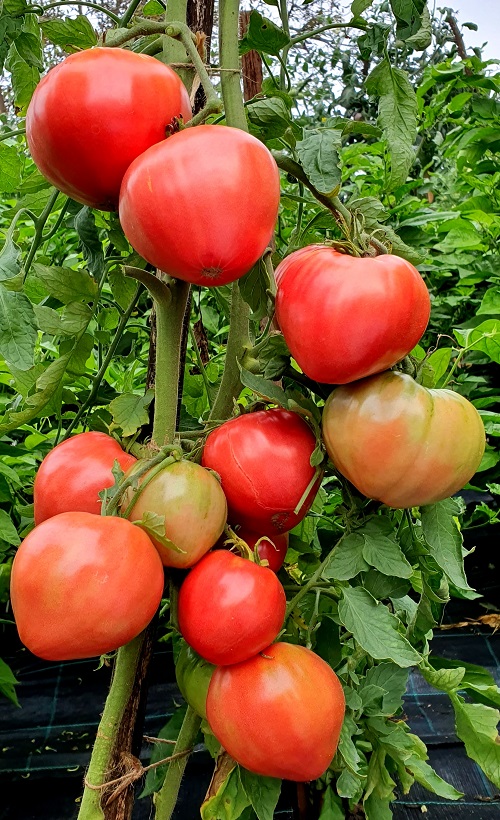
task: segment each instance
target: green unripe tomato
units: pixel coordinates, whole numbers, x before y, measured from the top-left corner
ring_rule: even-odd
[[[206,702],[208,689],[212,675],[216,667],[203,659],[184,641],[176,665],[176,678],[179,689],[186,702],[194,709],[197,714],[206,719]]]

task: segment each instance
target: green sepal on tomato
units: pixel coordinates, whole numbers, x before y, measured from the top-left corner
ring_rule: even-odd
[[[180,691],[184,699],[194,710],[197,714],[206,719],[206,702],[209,684],[215,667],[198,655],[188,643],[182,640],[182,646],[175,667],[176,680]]]
[[[87,512],[99,515],[101,511],[101,501],[98,494],[104,489],[113,486],[115,482],[112,469],[116,461],[125,473],[137,462],[136,458],[124,451],[116,440],[102,432],[92,431],[78,434],[58,444],[43,460],[35,476],[34,489],[34,518],[37,525],[55,515],[65,512]]]
[[[217,541],[223,532],[227,517],[226,498],[216,477],[209,471],[194,462],[183,460],[170,464],[157,473],[147,473],[140,479],[137,499],[127,516],[131,522],[140,522],[148,512],[164,517],[165,538],[156,537],[153,531],[148,531],[152,541],[156,547],[165,566],[187,568],[196,563]],[[126,510],[132,500],[133,493],[131,489],[124,493],[121,506],[122,512]]]
[[[481,418],[475,407],[461,395],[446,389],[427,389],[403,373],[389,371],[336,389],[327,399],[323,414],[323,437],[327,451],[336,468],[363,494],[395,508],[407,508],[435,503],[452,495],[464,487],[479,467],[485,448],[485,432]]]
[[[311,466],[310,459],[316,447],[316,438],[309,426],[299,414],[279,408],[274,408],[241,415],[226,422],[208,435],[202,457],[202,465],[218,473],[228,504],[228,518],[231,523],[238,523],[252,531],[271,536],[289,531],[303,519],[311,507],[322,479],[322,471]]]
[[[388,369],[406,356],[416,345],[425,331],[430,316],[430,298],[425,284],[418,270],[403,258],[388,254],[375,257],[355,258],[327,246],[313,245],[294,252],[279,264],[275,273],[277,285],[276,314],[279,325],[292,355],[307,376],[319,382],[329,384],[345,384]]]
[[[128,521],[118,517],[104,517],[85,512],[67,512],[52,517],[39,525],[21,543],[13,562],[11,580],[11,601],[20,639],[30,651],[46,660],[59,661],[93,657],[115,650],[137,636],[152,619],[160,603],[164,585],[163,567],[157,552],[147,535]]]
[[[242,663],[218,668],[213,673],[207,695],[207,717],[212,732],[230,755],[245,768],[259,775],[298,781],[308,781],[320,777],[330,765],[336,751],[345,712],[345,699],[341,683],[329,665],[312,651],[301,646],[279,642],[267,647],[259,654]]]
[[[254,551],[256,547],[259,560],[267,561],[269,567],[272,571],[277,573],[283,565],[288,547],[288,533],[278,534],[271,536],[263,536],[244,527],[240,527],[236,529],[236,536],[246,542],[250,550]]]
[[[192,117],[188,93],[177,74],[168,66],[150,56],[119,48],[98,47],[74,53],[52,68],[36,87],[27,112],[26,123],[26,136],[31,155],[40,172],[57,188],[76,201],[100,210],[117,210],[121,180],[131,162],[153,145],[165,139],[167,127],[178,117],[186,121]]]
[[[178,609],[179,628],[184,638],[201,657],[216,665],[223,665],[239,663],[258,653],[276,638],[282,628],[286,607],[286,597],[282,586],[273,571],[225,550],[217,550],[203,557],[190,572],[184,581],[179,592]]]
[[[172,276],[198,285],[217,286],[229,283],[241,277],[253,267],[270,242],[277,217],[280,193],[280,176],[275,160],[262,142],[238,128],[216,125],[201,125],[177,132],[163,142],[146,151],[132,163],[123,180],[120,194],[119,215],[124,232],[131,245],[144,259]]]

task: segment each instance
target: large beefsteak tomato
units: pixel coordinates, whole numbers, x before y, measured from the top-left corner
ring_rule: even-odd
[[[251,771],[261,775],[298,781],[307,781],[321,777],[331,762],[336,750],[345,713],[345,699],[340,681],[328,664],[312,651],[301,646],[284,643],[277,643],[268,647],[260,654],[242,663],[216,669],[209,685],[207,700],[207,716],[212,731],[230,755],[239,763]]]
[[[416,268],[402,258],[388,254],[372,258],[354,258],[325,246],[313,245],[295,252],[282,261],[276,270],[277,291],[276,300],[276,313],[279,324],[292,355],[307,376],[319,382],[331,384],[344,384],[387,369],[402,359],[420,340],[428,323],[430,311],[430,298],[424,282]]]
[[[156,550],[147,535],[128,521],[117,517],[103,517],[84,512],[67,512],[53,517],[36,527],[21,543],[13,562],[11,580],[11,601],[20,638],[30,651],[46,660],[64,660],[92,657],[114,650],[130,641],[144,629],[155,613],[160,602],[164,585],[163,567]]]
[[[282,627],[285,615],[286,601],[284,590],[273,571],[225,550],[217,550],[207,555],[196,564],[182,584],[179,595],[178,611],[179,627],[184,638],[201,657],[216,665],[234,664],[245,660],[262,650],[276,638]]]
[[[151,538],[156,547],[165,566],[184,568],[192,566],[215,544],[223,532],[227,516],[227,506],[225,497],[217,478],[210,472],[194,462],[186,461],[178,461],[166,467],[149,480],[150,474],[146,473],[141,482],[145,484],[128,516],[131,521],[139,521],[147,511],[164,517],[165,538],[160,538],[151,533]],[[124,494],[122,509],[126,509],[131,497],[131,491]]]
[[[42,174],[61,191],[77,201],[94,208],[116,211],[122,178],[131,162],[151,146],[165,139],[167,126],[176,118],[191,119],[191,108],[187,91],[176,73],[169,67],[150,56],[123,49],[100,47],[74,53],[49,71],[36,88],[27,111],[26,134],[31,156]]]
[[[305,421],[296,413],[278,408],[245,414],[226,422],[208,435],[201,462],[205,467],[215,470],[221,477],[222,488],[228,501],[229,519],[263,535],[273,535],[291,530],[308,513],[321,481],[319,473],[299,512],[295,511],[306,490],[314,479],[315,470],[310,463],[310,458],[316,446],[315,436]]]
[[[461,395],[446,389],[427,389],[405,374],[389,371],[334,390],[326,402],[323,415],[323,435],[327,451],[337,469],[363,494],[395,508],[404,508],[435,503],[457,492],[471,479],[480,464],[485,445],[485,434],[482,421],[475,407]]]
[[[35,476],[34,489],[34,518],[37,525],[48,518],[63,512],[87,512],[99,515],[101,510],[101,501],[98,494],[104,489],[113,485],[115,480],[112,473],[113,466],[116,460],[123,471],[127,471],[136,461],[135,457],[125,452],[116,440],[104,433],[92,431],[76,435],[60,443],[44,458]]]
[[[272,236],[279,206],[280,182],[278,168],[269,150],[256,138],[237,128],[213,125],[201,125],[175,134],[159,145],[153,146],[132,163],[124,178],[120,195],[119,215],[124,232],[131,244],[147,261],[173,276],[198,285],[218,286],[234,281],[250,270],[266,248]]]

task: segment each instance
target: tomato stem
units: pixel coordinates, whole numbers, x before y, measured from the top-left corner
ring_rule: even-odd
[[[92,755],[86,778],[86,782],[78,816],[78,820],[104,820],[105,815],[101,805],[101,798],[102,794],[99,788],[105,783],[115,742],[120,724],[133,690],[136,671],[145,635],[144,631],[128,644],[118,650],[113,675],[112,685],[106,701],[93,749]]]
[[[299,602],[310,591],[315,588],[316,584],[320,579],[324,571],[332,559],[335,550],[347,535],[347,533],[344,533],[335,546],[328,554],[306,584],[302,586],[295,596],[288,602],[286,612],[285,619],[288,618]],[[334,590],[330,589],[327,591],[331,594],[334,594]]]
[[[173,752],[173,756],[184,752],[184,755],[175,759],[170,762],[164,782],[161,788],[154,798],[155,810],[155,820],[170,820],[174,810],[181,781],[188,760],[188,750],[192,748],[201,724],[201,719],[192,708],[188,706]]]

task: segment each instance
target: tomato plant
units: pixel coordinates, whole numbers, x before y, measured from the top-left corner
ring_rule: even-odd
[[[390,371],[335,390],[326,402],[323,418],[323,436],[328,453],[338,470],[366,496],[382,501],[389,506],[401,508],[432,504],[457,492],[471,479],[480,464],[485,445],[484,427],[478,412],[470,402],[458,393],[444,389],[427,389],[405,374]]]
[[[240,557],[226,550],[216,550],[199,561],[182,584],[179,595],[178,615],[180,631],[187,642],[199,655],[213,664],[220,665],[239,663],[258,653],[276,638],[283,624],[286,606],[286,598],[283,588],[272,570]]]
[[[18,550],[13,563],[11,581],[11,601],[20,638],[31,652],[47,660],[66,660],[96,656],[117,649],[140,633],[153,617],[160,602],[164,585],[162,564],[148,536],[138,528],[121,518],[97,516],[86,512],[66,512],[53,517],[39,525],[25,538]]]
[[[272,236],[277,215],[280,191],[279,173],[275,161],[267,148],[255,138],[238,129],[221,126],[198,126],[173,135],[160,145],[154,146],[135,160],[125,175],[121,189],[119,213],[124,232],[133,247],[152,264],[171,275],[198,285],[216,286],[232,282],[248,272],[266,248]],[[217,185],[199,185],[210,175],[217,180]]]
[[[156,547],[165,566],[184,568],[192,566],[217,542],[225,526],[227,515],[226,499],[219,483],[213,474],[199,465],[189,461],[180,461],[169,465],[152,477],[147,472],[141,482],[144,486],[127,516],[132,521],[140,521],[148,512],[164,518],[165,537],[159,536],[151,530],[151,538]],[[126,495],[122,506],[124,510],[130,501],[131,493]]]
[[[227,751],[241,764],[253,772],[271,777],[300,781],[312,780],[323,774],[331,762],[336,751],[345,710],[345,699],[340,681],[330,667],[317,655],[304,647],[277,642],[246,662],[216,669],[210,682],[207,700],[207,716],[211,729]]]
[[[38,84],[27,111],[26,130],[28,145],[32,157],[42,174],[62,192],[91,207],[106,210],[117,210],[121,181],[130,163],[152,145],[165,139],[167,127],[178,117],[188,120],[192,115],[187,91],[174,71],[154,58],[122,49],[100,47],[75,53],[53,68]]]
[[[310,458],[316,446],[315,436],[305,421],[296,413],[277,408],[242,415],[225,423],[209,434],[203,451],[202,464],[218,473],[228,502],[229,520],[266,535],[273,535],[291,530],[306,514],[312,504],[321,480],[320,472],[315,480],[315,468],[310,465]],[[307,497],[302,497],[309,487]],[[302,499],[302,507],[296,510]]]
[[[176,664],[175,671],[177,683],[180,691],[186,702],[194,709],[197,714],[206,719],[206,703],[208,688],[215,667],[197,654],[189,644],[183,642]]]
[[[266,560],[271,570],[278,572],[284,562],[288,546],[288,533],[276,534],[272,536],[262,536],[244,527],[240,527],[237,532],[238,537],[245,541],[252,551],[258,542],[257,551],[260,559]]]
[[[115,460],[124,471],[136,463],[136,458],[124,451],[116,440],[103,433],[93,431],[78,434],[58,444],[43,460],[35,476],[34,489],[34,518],[37,525],[49,518],[62,512],[86,512],[100,514],[102,502],[99,497],[99,492],[112,486],[114,479],[112,471]]]
[[[282,260],[276,271],[277,290],[276,311],[278,322],[292,354],[306,375],[317,381],[330,384],[344,384],[387,369],[402,359],[418,342],[426,329],[430,312],[430,298],[422,277],[412,264],[396,256],[385,254],[375,257],[357,258],[324,246],[308,246]]]

